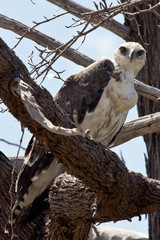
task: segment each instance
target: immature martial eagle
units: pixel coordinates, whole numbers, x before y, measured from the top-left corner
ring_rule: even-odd
[[[115,51],[112,62],[106,59],[101,60],[98,64],[96,77],[90,77],[90,73],[88,70],[94,69],[94,63],[87,68],[88,75],[84,77],[84,71],[86,74],[86,69],[85,69],[79,73],[68,78],[54,99],[69,116],[72,121],[74,121],[73,114],[76,110],[78,126],[84,130],[89,129],[91,137],[103,143],[108,146],[122,127],[126,118],[128,112],[137,102],[138,97],[134,87],[134,79],[145,63],[146,57],[146,52],[140,44],[133,42],[128,42],[123,44]],[[11,214],[10,224],[12,225],[19,220],[22,215],[24,215],[24,211],[33,205],[37,198],[41,196],[58,174],[64,171],[64,166],[61,164],[57,164],[58,160],[49,152],[46,152],[44,146],[37,141],[33,136],[25,154],[25,160],[17,179],[17,192],[18,196]],[[98,74],[105,74],[101,77],[97,78]],[[38,206],[37,204],[33,206]]]

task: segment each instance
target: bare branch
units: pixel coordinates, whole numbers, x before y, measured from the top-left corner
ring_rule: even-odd
[[[16,33],[21,36],[25,34],[25,37],[30,39],[42,46],[51,50],[54,50],[62,46],[63,44],[53,38],[49,37],[46,35],[34,29],[31,32],[30,30],[31,28],[26,25],[22,24],[22,23],[7,17],[1,14],[0,15],[0,27],[10,30]],[[69,49],[68,49],[63,53],[63,57],[64,57],[76,63],[77,64],[82,65],[85,67],[94,62],[93,61],[93,60],[85,55],[71,48]]]
[[[155,4],[154,6],[150,6],[149,4],[149,8],[143,10],[139,9],[138,11],[133,13],[124,11],[123,13],[128,15],[132,16],[132,17],[137,15],[141,13],[147,13],[151,12],[155,14],[158,18],[159,19],[160,19],[160,15],[154,10],[160,6],[160,3]]]
[[[0,139],[0,141],[12,146],[19,147],[20,147],[20,149],[24,150],[26,149],[22,146],[21,146],[18,144],[10,142],[4,139]]]
[[[36,65],[34,69],[35,69],[37,74],[36,77],[37,78],[42,75],[44,74],[44,78],[46,76],[52,65],[62,54],[64,57],[70,47],[70,51],[72,51],[71,46],[81,37],[85,36],[89,33],[93,31],[100,26],[101,26],[102,23],[106,21],[106,17],[105,19],[104,17],[97,25],[93,26],[88,30],[87,28],[90,23],[90,21],[88,20],[81,31],[80,30],[76,36],[75,36],[70,40],[66,43],[64,44],[57,42],[59,46],[55,46],[55,48],[53,52],[50,51],[46,56],[38,65],[38,66]],[[23,32],[22,36],[16,45],[23,39],[23,37],[28,36],[31,32],[33,37],[34,33],[39,33],[39,32],[35,30],[36,25],[33,27],[29,28],[26,26],[22,28],[22,24],[13,20],[7,18],[7,20],[13,21],[12,22],[11,28],[14,25],[16,25],[16,27],[13,27],[15,28],[17,33],[17,26],[20,27]],[[48,60],[50,61],[47,61],[47,58],[50,57],[51,57],[52,54],[54,56]],[[113,16],[108,16],[107,18],[111,18]],[[46,19],[45,22],[50,20]],[[43,70],[41,71],[39,70],[43,68]],[[46,37],[47,38],[46,40],[48,41],[47,35]],[[39,36],[38,38],[38,43],[39,41]],[[54,41],[54,46],[55,44],[55,39]],[[48,48],[49,48],[49,46],[45,46]],[[77,51],[78,55],[80,54]],[[5,19],[6,21],[6,17],[4,17]],[[25,28],[25,32],[24,30]]]
[[[87,14],[93,12],[92,10],[85,7],[73,1],[69,0],[68,1],[64,0],[46,0],[49,1],[49,2],[58,6],[66,11],[68,11],[76,16],[76,17],[81,18],[88,20],[88,16],[85,17],[84,14]],[[130,31],[130,29],[122,24],[112,19],[107,22],[102,23],[101,26],[106,29],[111,31],[120,37],[126,40],[129,40],[130,36],[129,37]],[[93,14],[91,21],[93,22],[91,23],[98,24],[102,21],[102,17],[101,15],[97,16],[98,15],[94,16]]]
[[[48,53],[44,59],[37,65],[32,69],[34,70],[35,68],[37,75],[36,73],[36,78],[44,74],[44,76],[45,78],[48,73],[48,72],[51,68],[52,64],[62,55],[66,55],[65,54],[70,47],[81,37],[85,36],[96,29],[97,28],[104,22],[106,22],[106,20],[112,18],[115,13],[111,14],[113,15],[110,15],[106,18],[102,18],[102,19],[97,25],[93,26],[88,30],[87,28],[90,23],[90,19],[88,19],[88,20],[81,31],[80,30],[76,36],[75,36],[65,44],[60,44],[60,42],[58,47],[55,47],[54,51]],[[35,28],[38,24],[36,24],[36,25],[30,28],[27,27],[27,30],[25,27],[25,32],[23,27],[23,32],[22,36],[16,45],[26,36],[26,38],[29,33],[35,33]],[[13,24],[17,24],[21,26],[23,24],[14,21]],[[46,22],[50,21],[50,19],[46,19],[48,20],[43,21],[40,23],[39,24]],[[14,28],[17,32],[17,28],[18,27]],[[47,58],[49,58],[49,61],[47,61]],[[55,17],[51,18],[54,19]],[[46,46],[47,48],[49,47],[47,46]],[[53,56],[53,57],[50,56],[54,55]],[[39,37],[38,40],[39,42]],[[55,45],[55,40],[54,43]],[[42,69],[41,71],[39,70]],[[6,17],[5,18],[6,20]]]
[[[111,147],[113,147],[121,144],[134,138],[148,134],[150,134],[156,132],[156,133],[160,132],[160,112],[159,112],[152,114],[141,117],[133,121],[131,121],[125,124],[122,129],[118,134],[116,137],[114,142]]]
[[[118,15],[120,13],[125,13],[125,11],[129,9],[134,7],[138,8],[137,6],[143,3],[143,4],[149,2],[149,0],[137,0],[133,1],[125,1],[121,3],[117,4],[119,5],[111,6],[112,7],[105,6],[101,9],[99,10],[86,13],[83,13],[80,15],[85,16],[97,15],[101,13],[105,13],[107,14],[106,16],[113,15],[111,14]],[[160,4],[157,4],[152,8],[149,9],[151,10],[157,7]],[[137,14],[140,14],[141,12],[142,11],[138,11]],[[105,17],[105,15],[103,14],[104,19]],[[148,10],[147,8],[146,11]]]
[[[37,27],[45,23],[47,23],[56,19],[57,18],[67,14],[67,12],[65,13],[63,13],[55,16],[55,14],[53,17],[49,18],[43,17],[46,19],[40,22],[33,21],[33,22],[35,25],[34,26],[30,28],[30,32],[31,31]],[[24,33],[20,38],[19,40],[13,48],[13,49],[17,47],[17,46],[22,40],[25,36],[25,34],[26,34],[28,30],[25,32]]]
[[[136,78],[135,80],[135,87],[139,95],[143,96],[159,104],[160,102],[160,89],[153,87],[150,86],[142,82],[137,80]]]
[[[96,26],[91,28],[90,30],[86,30],[89,24],[89,20],[84,26],[82,30],[78,32],[78,34],[74,36],[67,42],[63,44],[59,47],[57,48],[53,51],[48,53],[46,57],[38,64],[40,66],[35,68],[38,73],[36,77],[37,78],[42,75],[44,74],[44,77],[42,78],[45,78],[51,68],[51,67],[55,61],[67,51],[77,40],[83,36],[87,35],[90,32],[94,30],[100,26],[96,25]],[[39,72],[41,68],[45,68],[40,72]],[[50,57],[50,59],[48,60],[46,59]]]
[[[3,113],[8,111],[8,108],[4,109],[5,108],[0,108],[0,113]]]

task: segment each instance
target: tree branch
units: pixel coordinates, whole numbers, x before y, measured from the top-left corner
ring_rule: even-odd
[[[142,82],[137,80],[136,78],[135,81],[135,87],[139,95],[143,96],[159,104],[160,102],[160,89],[150,86]]]
[[[156,133],[160,132],[160,112],[158,112],[153,114],[152,114],[141,117],[133,121],[131,121],[125,124],[122,129],[118,134],[115,139],[111,147],[119,145],[128,141],[134,138],[148,134],[150,134],[156,132]]]
[[[160,198],[160,182],[156,180],[152,180],[142,176],[142,175],[127,171],[126,174],[131,178],[127,179],[131,182],[126,182],[125,188],[122,196],[117,187],[116,189],[117,183],[112,184],[113,190],[107,194],[107,182],[106,185],[106,193],[97,195],[90,189],[85,187],[81,181],[70,175],[63,174],[57,178],[51,190],[50,198],[51,210],[50,218],[47,224],[48,227],[46,240],[54,240],[62,239],[69,240],[78,239],[80,240],[87,239],[89,228],[92,222],[97,222],[101,223],[104,222],[122,220],[126,219],[130,221],[133,216],[134,211],[134,216],[138,216],[140,219],[140,214],[145,213],[145,211],[151,212],[160,207],[158,201]],[[120,185],[122,181],[119,179]],[[124,203],[124,197],[126,200]],[[74,213],[76,208],[76,214]]]
[[[28,26],[23,24],[20,22],[0,14],[0,27],[6,29],[10,30],[16,33],[21,36],[23,36],[32,40],[38,44],[42,46],[51,50],[55,50],[61,46],[65,45],[62,43],[61,43],[53,38],[49,37],[46,35],[36,30],[32,27],[28,27]],[[85,67],[86,67],[90,64],[93,63],[94,60],[81,53],[77,51],[72,48],[69,48],[63,53],[63,57]]]
[[[0,137],[0,141],[12,146],[16,147],[20,147],[22,150],[26,150],[25,147],[21,146],[19,145],[21,144],[15,144],[17,143],[10,142],[4,139],[1,139]]]
[[[58,6],[66,11],[70,12],[70,13],[79,18],[85,19],[88,20],[88,17],[83,14],[88,13],[90,13],[94,10],[92,10],[77,3],[73,1],[69,0],[47,0],[49,2]],[[101,26],[106,29],[111,31],[114,33],[118,36],[126,40],[129,40],[130,36],[130,29],[126,26],[112,19],[113,20],[107,21],[109,22],[104,22]],[[98,24],[102,19],[102,15],[100,14],[95,16],[93,15],[90,21],[95,24]]]

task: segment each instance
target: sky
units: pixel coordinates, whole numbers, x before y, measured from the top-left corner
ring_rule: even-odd
[[[15,1],[5,0],[1,5],[1,11],[0,13],[23,23],[29,26],[33,26],[33,21],[39,22],[44,20],[44,16],[49,18],[56,14],[62,13],[60,9],[44,0],[34,0],[35,5],[29,0],[13,0]],[[99,27],[95,32],[90,33],[86,38],[85,42],[81,45],[80,41],[74,45],[74,48],[79,48],[78,50],[83,53],[96,60],[103,56],[107,56],[110,60],[114,51],[124,40],[118,37],[109,31]],[[122,154],[126,164],[129,170],[142,173],[142,174],[146,175],[144,156],[147,153],[143,139],[139,137],[112,149],[114,151],[120,156]],[[16,156],[18,147],[13,146],[6,144],[3,140],[19,144],[22,133],[20,123],[7,111],[0,114],[0,150],[9,157]],[[70,15],[66,15],[64,16],[44,25],[40,26],[36,29],[59,41],[64,43],[72,37],[76,33],[76,29],[73,29],[65,27],[73,23],[72,19]],[[31,70],[28,64],[28,59],[33,50],[34,52],[33,56],[34,63],[39,61],[38,53],[35,48],[36,44],[32,41],[24,38],[14,50],[17,55],[29,69],[29,72]],[[147,234],[148,228],[146,217],[142,215],[142,221],[138,221],[138,218],[133,218],[133,222],[123,221],[115,223],[105,224],[105,226],[119,227],[125,229],[129,229]],[[72,62],[62,57],[52,66],[58,71],[66,70],[62,75],[63,79],[65,79],[69,76],[83,69],[82,66],[77,65]],[[53,96],[57,93],[63,82],[60,80],[53,78],[54,73],[51,73],[45,80],[42,85],[50,91]],[[10,31],[0,28],[0,36],[7,44],[11,49],[17,42],[19,36]],[[135,106],[129,113],[126,122],[137,118],[137,111]],[[26,147],[31,135],[26,128],[23,138],[22,146]],[[78,1],[78,3],[93,9],[94,7],[92,0],[85,1],[85,0]],[[123,23],[123,16],[119,16],[115,19]],[[23,150],[20,151],[20,157],[24,154]],[[7,108],[3,105],[0,105],[0,108]],[[94,1],[98,3],[100,1]],[[42,49],[39,45],[38,47]]]

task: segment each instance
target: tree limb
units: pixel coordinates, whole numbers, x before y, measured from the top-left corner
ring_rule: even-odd
[[[79,18],[82,18],[88,20],[88,17],[83,14],[87,13],[91,13],[93,10],[90,9],[81,5],[80,4],[70,0],[50,0],[46,0],[49,2],[58,6],[66,11],[70,12],[70,13]],[[101,26],[106,29],[111,31],[117,35],[118,36],[126,40],[129,40],[130,36],[130,29],[126,26],[112,19],[113,20],[107,21],[109,22],[104,22]],[[92,17],[90,21],[95,24],[98,24],[102,19],[102,15],[100,14]]]
[[[159,112],[152,114],[141,117],[133,121],[128,122],[124,125],[122,129],[118,134],[115,139],[111,147],[119,145],[128,141],[134,138],[148,134],[160,132],[160,112]]]
[[[42,46],[51,50],[54,50],[58,48],[64,44],[62,43],[61,43],[53,38],[49,37],[46,35],[37,30],[36,30],[32,27],[28,27],[28,26],[20,22],[0,14],[0,27],[6,29],[10,30],[16,33],[21,36],[23,36],[32,40],[38,44]],[[81,53],[77,51],[72,48],[68,48],[63,54],[63,57],[67,58],[67,59],[72,61],[76,63],[77,64],[82,65],[86,68],[89,64],[93,63],[94,60]]]
[[[148,85],[143,82],[139,81],[136,78],[135,81],[135,87],[139,95],[143,96],[159,104],[160,102],[160,89]]]
[[[71,240],[77,239],[82,240],[87,236],[91,222],[104,222],[122,220],[126,219],[130,221],[133,216],[133,213],[140,218],[140,214],[147,210],[148,212],[153,211],[159,206],[158,199],[160,199],[160,185],[159,181],[149,179],[133,172],[124,173],[131,177],[127,180],[123,194],[119,193],[119,189],[117,187],[117,182],[112,185],[112,190],[108,195],[107,182],[106,183],[106,194],[97,193],[97,195],[90,189],[85,187],[81,181],[72,176],[65,173],[57,178],[51,190],[50,198],[51,210],[50,218],[47,224],[48,227],[46,239],[49,240],[56,240],[60,239]],[[119,179],[120,185],[124,182]],[[116,174],[120,174],[120,170]],[[125,197],[126,202],[123,201]],[[74,213],[76,208],[76,214]],[[81,232],[83,228],[83,233]]]
[[[12,146],[16,147],[20,147],[22,150],[26,150],[25,147],[21,146],[18,144],[12,142],[6,141],[8,140],[2,139],[0,137],[0,141]]]

